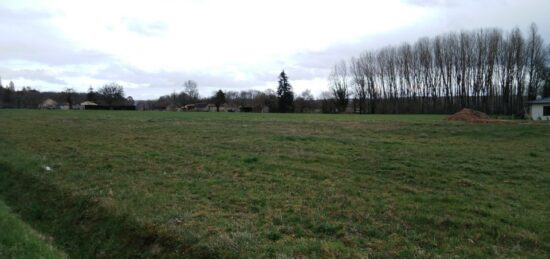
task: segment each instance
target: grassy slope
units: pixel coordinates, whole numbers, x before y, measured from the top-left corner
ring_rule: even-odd
[[[40,230],[51,234],[68,253],[77,256],[95,256],[176,255],[183,253],[199,256],[275,256],[279,255],[336,256],[431,256],[435,255],[488,256],[548,256],[550,248],[550,159],[550,128],[548,124],[480,125],[446,122],[439,116],[389,116],[240,114],[74,111],[0,111],[0,190],[12,207],[18,210]],[[42,165],[52,166],[52,173],[41,169]]]
[[[23,222],[14,214],[10,210],[1,200],[0,203],[0,258],[42,258],[46,259],[53,258],[65,258],[66,256],[48,243],[45,238]]]

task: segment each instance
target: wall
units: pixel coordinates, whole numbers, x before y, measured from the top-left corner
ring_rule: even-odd
[[[546,106],[550,106],[550,104],[534,104],[530,106],[530,113],[531,119],[536,120],[542,119],[543,120],[550,120],[550,116],[543,116],[543,107]]]

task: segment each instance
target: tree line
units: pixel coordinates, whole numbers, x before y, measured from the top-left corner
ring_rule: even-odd
[[[28,86],[24,87],[17,91],[12,80],[5,87],[0,80],[0,108],[22,108],[35,109],[39,107],[39,105],[47,99],[51,99],[57,102],[57,103],[66,105],[70,108],[85,101],[89,101],[106,106],[130,106],[134,105],[134,99],[130,96],[125,96],[124,87],[116,83],[108,83],[101,87],[96,92],[91,86],[88,90],[88,92],[81,93],[76,91],[72,88],[67,88],[60,92],[47,91],[43,92],[39,91]]]
[[[214,92],[211,96],[200,98],[197,91],[198,83],[191,80],[185,82],[183,86],[184,90],[178,93],[174,92],[171,94],[162,96],[155,100],[141,101],[137,102],[138,109],[149,110],[174,110],[187,104],[193,104],[198,102],[215,104],[217,111],[222,106],[224,106],[236,109],[243,108],[247,108],[251,111],[258,112],[279,112],[283,113],[294,112],[316,112],[320,111],[320,100],[316,100],[310,90],[304,90],[300,95],[295,95],[286,72],[282,71],[279,75],[279,78],[277,90],[269,89],[262,91],[256,90],[228,91],[219,90]]]
[[[135,100],[130,96],[125,97],[124,86],[113,82],[106,84],[96,91],[90,86],[87,92],[77,92],[72,88],[67,88],[59,92],[42,92],[27,86],[17,91],[14,84],[11,80],[7,86],[3,86],[0,80],[0,108],[23,108],[36,109],[47,99],[51,99],[70,108],[85,101],[89,101],[104,106],[130,106],[135,105],[140,110],[175,110],[188,104],[203,103],[214,103],[219,111],[220,106],[227,106],[235,108],[246,107],[258,112],[268,111],[273,112],[315,112],[318,106],[311,92],[307,90],[295,98],[287,76],[283,71],[280,76],[281,89],[277,91],[270,89],[263,91],[254,90],[228,91],[218,90],[211,96],[199,97],[198,83],[192,80],[184,82],[183,91],[162,96],[154,100]]]
[[[421,38],[412,44],[404,43],[398,46],[388,46],[378,50],[366,50],[357,57],[335,64],[329,77],[329,91],[324,93],[322,99],[328,102],[332,101],[334,112],[342,112],[351,107],[354,112],[363,113],[451,113],[465,107],[471,108],[490,113],[523,115],[526,107],[526,101],[533,100],[539,95],[550,96],[550,75],[549,62],[550,46],[546,47],[536,25],[531,24],[526,38],[518,27],[506,33],[499,29],[484,29],[449,33],[430,38]]]

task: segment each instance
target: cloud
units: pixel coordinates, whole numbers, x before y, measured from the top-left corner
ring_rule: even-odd
[[[53,26],[48,21],[56,16],[54,14],[42,11],[26,10],[12,10],[0,5],[0,35],[2,35],[0,42],[0,61],[13,60],[20,60],[31,61],[47,65],[70,65],[88,63],[94,63],[107,62],[110,57],[97,50],[85,49],[79,49],[57,32]]]
[[[544,0],[523,0],[519,1],[509,0],[486,0],[482,1],[470,0],[401,0],[407,4],[429,10],[433,13],[433,17],[430,17],[433,27],[439,31],[464,30],[468,30],[482,28],[491,28],[496,27],[508,30],[516,26],[524,30],[533,22],[539,25],[541,35],[548,40],[550,39],[550,21],[547,17],[547,12],[550,8],[550,1]]]
[[[454,6],[458,3],[463,2],[459,0],[404,0],[403,2],[413,5],[415,5],[423,7],[445,6]]]
[[[50,73],[46,70],[42,69],[32,69],[34,70],[27,69],[15,70],[3,68],[2,71],[3,72],[2,76],[12,79],[23,78],[30,80],[36,81],[40,81],[53,84],[62,85],[68,85],[65,81],[58,78]]]
[[[0,73],[4,80],[17,79],[22,82],[38,82],[40,87],[61,90],[68,85],[84,92],[89,85],[97,87],[110,81],[120,82],[135,99],[153,98],[175,91],[181,91],[183,82],[190,79],[198,82],[201,95],[209,95],[216,89],[237,90],[275,88],[279,72],[284,68],[297,92],[309,87],[315,94],[327,89],[326,79],[333,65],[338,61],[356,56],[365,50],[377,49],[389,44],[397,45],[405,41],[411,43],[421,37],[430,37],[444,32],[496,27],[508,30],[518,25],[524,32],[532,21],[537,23],[544,38],[550,40],[550,20],[546,18],[550,3],[546,0],[490,0],[482,1],[468,0],[304,1],[281,0],[277,1],[171,1],[167,2],[122,0],[118,1],[99,0],[91,2],[66,0],[50,1],[30,1],[4,0],[0,3]]]
[[[166,32],[168,27],[167,24],[161,21],[144,21],[140,19],[136,18],[124,18],[123,21],[126,25],[127,30],[148,37],[159,36],[165,32]]]

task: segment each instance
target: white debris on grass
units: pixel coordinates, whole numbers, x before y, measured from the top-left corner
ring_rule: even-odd
[[[52,168],[49,166],[44,165],[43,168],[44,170],[48,172],[52,171]]]

